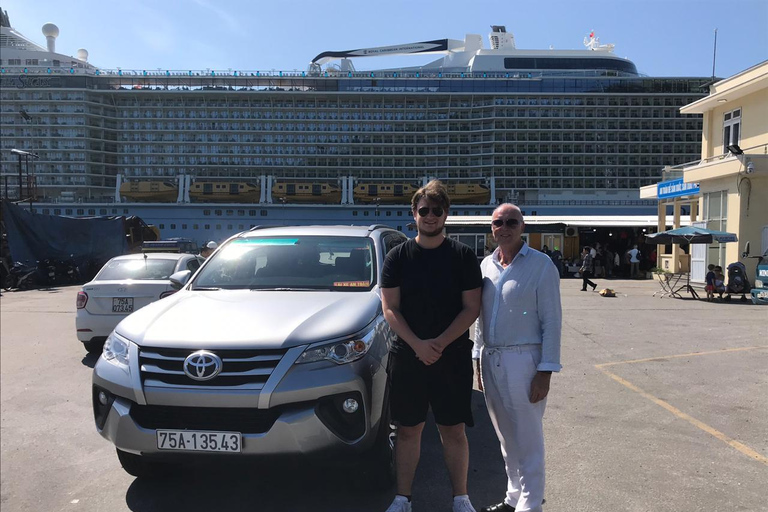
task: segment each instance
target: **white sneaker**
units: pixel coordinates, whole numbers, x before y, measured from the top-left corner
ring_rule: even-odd
[[[410,501],[405,497],[397,494],[392,503],[386,511],[387,512],[412,512],[412,505]],[[474,512],[474,509],[470,509]]]
[[[469,499],[468,495],[463,495],[454,497],[453,506],[453,512],[476,512]]]

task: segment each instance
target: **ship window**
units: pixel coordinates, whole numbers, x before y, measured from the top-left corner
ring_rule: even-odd
[[[59,209],[54,209],[54,215],[61,215],[61,210]]]
[[[234,214],[234,210],[226,210],[226,215],[228,216],[232,216]]]
[[[214,229],[218,230],[221,230],[221,224],[216,224],[216,228]]]
[[[227,227],[228,230],[232,230],[233,229],[233,225],[232,224],[228,224]]]
[[[199,229],[199,225],[197,224],[193,224],[193,230],[197,230]]]
[[[367,210],[364,211],[364,216],[369,216],[369,211]]]
[[[181,226],[183,230],[186,230],[187,228],[187,224],[182,224],[182,226]]]
[[[204,227],[205,230],[210,230],[210,224],[205,224]]]
[[[386,216],[391,216],[392,212],[388,210],[387,212],[386,210]]]
[[[88,211],[88,215],[95,215],[95,209],[89,209]]]
[[[171,224],[170,227],[170,229],[175,230],[176,228],[176,224]]]
[[[77,215],[84,215],[84,209],[77,209]]]
[[[49,214],[50,212],[50,210],[48,209],[43,209],[42,212],[44,214]]]
[[[221,216],[222,214],[222,210],[215,210],[214,213],[217,216]]]
[[[210,216],[211,212],[211,210],[205,209],[207,210],[203,210],[203,215],[206,216]]]
[[[268,215],[268,211],[264,209],[259,211],[261,216],[266,216]]]
[[[160,230],[165,229],[165,225],[164,224],[160,224],[159,227]]]
[[[353,216],[357,216],[358,215],[358,211],[356,210],[355,209],[352,213]]]

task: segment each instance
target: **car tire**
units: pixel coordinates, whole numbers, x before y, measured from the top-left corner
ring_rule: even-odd
[[[104,344],[104,340],[90,340],[92,341],[83,342],[84,347],[86,351],[90,354],[98,354],[102,352]]]
[[[6,274],[2,279],[2,288],[8,291],[10,291],[15,285],[15,277],[11,274]]]
[[[121,465],[126,472],[131,475],[138,478],[147,478],[161,476],[162,470],[160,463],[149,460],[145,457],[116,449],[117,455]]]

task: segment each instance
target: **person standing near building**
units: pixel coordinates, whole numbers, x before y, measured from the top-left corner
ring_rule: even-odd
[[[519,207],[504,203],[493,212],[491,230],[499,248],[483,260],[481,267],[483,276],[482,311],[475,325],[475,347],[473,351],[479,378],[478,386],[484,391],[489,413],[499,439],[508,477],[507,495],[501,503],[482,508],[480,512],[541,512],[545,483],[543,420],[552,372],[560,372],[560,350],[562,315],[559,277],[553,264],[545,255],[529,247],[523,240],[524,222]]]
[[[639,274],[640,252],[637,245],[634,245],[632,249],[628,252],[629,256],[630,268],[630,278],[635,279]]]
[[[204,244],[200,252],[200,256],[207,259],[216,249],[218,246],[215,241],[209,241]]]
[[[589,279],[594,275],[594,260],[589,246],[585,246],[582,253],[582,263],[579,272],[582,278],[583,282],[581,291],[587,291],[587,285],[591,286],[593,291],[596,289],[596,284]]]
[[[382,304],[386,320],[397,336],[391,351],[389,363],[391,417],[398,425],[396,449],[397,494],[387,512],[410,512],[412,483],[419,460],[422,431],[430,406],[439,430],[454,496],[453,512],[475,512],[467,494],[467,480],[469,456],[465,425],[474,426],[471,405],[473,374],[469,329],[479,314],[482,279],[477,258],[472,249],[465,245],[445,237],[443,231],[450,203],[446,188],[438,181],[432,181],[413,195],[412,208],[418,233],[416,237],[391,250],[385,259],[381,282]]]

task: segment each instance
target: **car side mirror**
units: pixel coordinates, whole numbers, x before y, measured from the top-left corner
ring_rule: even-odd
[[[180,290],[184,286],[186,285],[190,278],[193,273],[189,270],[183,270],[172,274],[169,278],[171,282],[171,287],[176,290]]]
[[[742,254],[742,258],[746,258],[749,257],[750,249],[750,243],[748,240],[745,245],[744,251]]]

